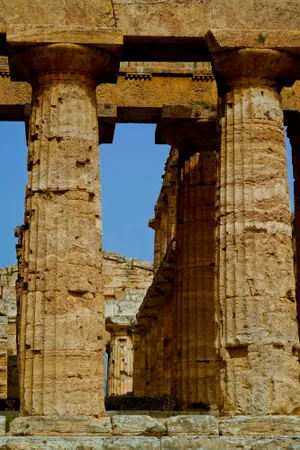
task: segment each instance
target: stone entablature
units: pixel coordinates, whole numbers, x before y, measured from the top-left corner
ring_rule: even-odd
[[[121,62],[117,84],[103,84],[97,87],[98,111],[99,122],[102,117],[113,126],[117,122],[157,123],[160,118],[162,105],[175,105],[184,103],[188,105],[196,104],[205,108],[217,104],[217,89],[210,63],[193,63],[148,62]],[[8,62],[6,57],[0,57],[0,119],[5,120],[27,120],[32,88],[26,83],[11,83]],[[281,92],[286,123],[291,113],[300,111],[300,81],[296,81],[292,87],[285,87]]]

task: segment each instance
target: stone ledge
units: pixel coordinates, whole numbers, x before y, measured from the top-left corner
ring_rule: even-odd
[[[19,436],[38,436],[73,435],[77,436],[84,435],[95,435],[106,436],[111,435],[112,431],[111,421],[109,417],[105,417],[97,419],[92,417],[80,416],[30,416],[26,417],[19,417],[13,420],[10,425],[10,435]]]
[[[227,436],[300,436],[300,416],[239,416],[226,419],[219,420],[219,427],[220,435]]]
[[[201,437],[141,437],[137,436],[127,437],[116,437],[112,436],[108,437],[61,437],[57,436],[47,437],[25,437],[0,437],[0,449],[3,450],[91,450],[180,450],[184,449],[193,450],[291,450],[300,450],[300,438],[285,437],[271,438],[244,438],[222,437],[213,437],[209,438]]]
[[[116,437],[128,436],[133,438],[139,436],[164,437],[203,438],[217,437],[218,438],[233,437],[242,439],[247,438],[258,438],[263,437],[273,439],[281,437],[292,437],[300,441],[300,416],[243,416],[219,419],[212,415],[191,415],[183,413],[172,417],[172,412],[160,412],[153,417],[142,413],[134,413],[122,414],[110,411],[107,417],[96,419],[92,417],[78,416],[55,416],[18,417],[11,422],[9,436],[96,436],[108,437],[112,435]],[[0,418],[0,436],[5,434],[5,417]]]
[[[249,438],[217,437],[213,438],[197,437],[163,437],[161,440],[161,450],[181,450],[185,449],[192,450],[268,450],[300,450],[300,438],[283,437],[281,438]]]

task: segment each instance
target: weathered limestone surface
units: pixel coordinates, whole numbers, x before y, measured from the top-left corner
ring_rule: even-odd
[[[132,375],[133,355],[132,330],[136,315],[146,293],[146,289],[150,286],[153,276],[152,264],[146,261],[124,257],[115,253],[103,251],[103,287],[105,302],[105,317],[116,330],[115,334],[111,328],[105,335],[110,355],[108,366],[108,395],[122,395],[132,391]],[[0,286],[2,286],[2,298],[0,298],[0,311],[4,319],[8,324],[3,331],[4,344],[8,350],[8,361],[1,372],[5,389],[2,397],[10,399],[19,398],[19,377],[17,368],[16,327],[16,284],[18,272],[17,265],[6,268],[0,269]],[[112,382],[110,374],[112,374],[114,381]]]
[[[122,395],[133,391],[133,328],[136,314],[148,288],[152,282],[153,274],[153,268],[152,264],[141,260],[125,258],[120,255],[104,252],[105,263],[103,269],[105,306],[106,330],[110,333],[109,342],[110,342],[109,349],[107,395]]]
[[[177,221],[176,215],[177,201],[178,175],[178,151],[176,148],[172,147],[165,165],[165,172],[163,176],[163,181],[160,193],[154,209],[155,217],[149,221],[149,226],[155,231],[154,244],[154,272],[157,271],[165,255],[170,242],[175,238]]]
[[[53,24],[110,27],[117,25],[127,36],[194,36],[203,37],[208,28],[226,28],[231,30],[247,28],[258,30],[298,30],[300,26],[300,13],[298,0],[277,0],[273,2],[269,0],[249,0],[245,2],[234,1],[228,4],[220,0],[190,0],[188,4],[180,0],[162,0],[151,0],[88,0],[83,4],[76,0],[65,0],[61,2],[54,0],[46,4],[39,0],[21,2],[20,0],[1,0],[0,7],[1,11],[0,30],[5,32],[6,24]]]
[[[1,316],[0,325],[0,344],[1,348],[0,353],[1,355],[0,359],[1,363],[0,370],[0,396],[2,399],[18,397],[18,384],[17,380],[18,376],[17,372],[16,351],[16,290],[15,285],[17,277],[17,270],[15,266],[8,268],[0,269],[0,312]]]
[[[110,342],[110,348],[108,370],[107,396],[116,395],[123,395],[133,390],[133,383],[132,379],[133,371],[133,346],[132,337],[134,317],[125,317],[119,318],[110,318],[106,319],[106,328],[110,333],[111,337]]]
[[[291,438],[287,437],[277,438],[240,438],[218,437],[213,438],[197,437],[164,437],[160,438],[156,437],[139,436],[135,437],[83,437],[53,437],[49,436],[48,438],[42,437],[0,437],[0,450],[47,450],[51,449],[60,450],[98,450],[178,450],[186,449],[193,450],[238,450],[242,449],[247,450],[299,450],[300,446],[300,438]]]
[[[218,282],[217,293],[220,303],[219,321],[220,331],[220,353],[222,358],[221,387],[224,399],[223,411],[227,414],[298,414],[300,410],[300,387],[299,382],[298,341],[291,232],[291,218],[288,191],[282,108],[279,92],[285,76],[287,84],[292,80],[297,68],[297,61],[287,54],[264,50],[242,50],[222,52],[218,44],[212,42],[213,61],[221,93],[225,94],[223,107],[221,157],[218,179]]]
[[[134,258],[127,258],[121,255],[115,253],[104,251],[103,254],[104,261],[103,266],[103,280],[105,300],[123,300],[123,299],[135,301],[135,295],[134,291],[136,290],[137,301],[139,301],[139,291],[143,291],[147,290],[152,281],[153,275],[153,268],[152,263]]]
[[[17,436],[21,436],[42,435],[46,436],[65,435],[75,435],[79,436],[84,435],[110,435],[112,432],[111,420],[107,417],[102,417],[98,419],[93,417],[81,415],[80,416],[60,415],[53,416],[48,415],[46,416],[22,417],[16,418],[11,422],[10,429],[10,434]]]
[[[219,369],[217,360],[215,344],[216,336],[214,313],[215,314],[213,281],[215,252],[214,246],[216,154],[213,149],[207,150],[199,145],[199,150],[194,149],[195,153],[187,148],[180,158],[180,171],[178,213],[178,227],[176,243],[177,257],[177,274],[175,288],[176,303],[173,307],[173,331],[176,341],[174,368],[174,391],[176,398],[181,399],[183,409],[207,407],[215,410],[218,406],[218,395],[217,390]]]
[[[219,365],[216,350],[216,340],[214,294],[214,285],[213,287],[215,250],[214,241],[216,161],[216,152],[218,139],[216,121],[196,118],[200,116],[194,108],[190,119],[182,118],[179,113],[187,115],[186,109],[171,107],[162,110],[162,120],[156,131],[157,139],[175,146],[179,150],[178,167],[178,194],[176,216],[176,274],[173,298],[170,309],[165,311],[164,317],[172,316],[173,340],[173,351],[171,393],[183,409],[218,409],[218,383]],[[212,110],[208,109],[206,114],[209,116]]]
[[[218,420],[212,416],[188,416],[178,416],[167,419],[166,424],[169,436],[186,435],[186,434],[198,436],[202,435],[209,436],[219,436]]]
[[[300,425],[298,417],[284,416],[263,416],[259,417],[243,416],[234,418],[224,419],[219,421],[220,434],[224,436],[296,436],[300,436]]]
[[[204,107],[217,104],[217,89],[210,63],[183,63],[123,62],[120,66],[120,70],[117,84],[103,84],[97,87],[97,100],[98,118],[100,118],[103,110],[103,104],[117,105],[117,122],[157,123],[160,119],[162,105],[176,105],[184,103],[188,105],[195,103]],[[30,103],[31,93],[30,84],[10,81],[7,58],[0,56],[0,116],[2,120],[24,120],[25,106]],[[285,120],[287,120],[288,111],[300,111],[300,82],[296,82],[292,88],[286,87],[282,90],[283,107],[285,112]]]
[[[179,416],[166,419],[153,418],[143,415],[114,415],[110,418],[94,419],[89,422],[90,432],[99,436],[82,436],[82,427],[87,418],[81,417],[74,418],[72,433],[76,429],[77,436],[68,436],[54,435],[51,431],[51,425],[60,432],[66,433],[65,427],[70,423],[65,421],[63,416],[57,425],[48,418],[47,426],[49,426],[50,433],[48,437],[44,436],[44,429],[40,427],[43,423],[41,418],[35,417],[36,424],[40,436],[30,437],[34,431],[31,427],[33,422],[27,421],[28,426],[18,429],[20,436],[0,436],[0,450],[40,450],[44,449],[67,450],[79,449],[124,450],[144,450],[181,450],[185,448],[193,450],[224,450],[236,449],[255,450],[263,449],[270,450],[299,450],[300,446],[299,425],[299,417],[266,416],[256,417],[238,417],[219,421],[213,416]],[[5,420],[1,419],[1,432],[4,433]],[[12,428],[17,426],[18,420],[12,423]],[[25,418],[23,425],[27,422]]]
[[[0,28],[3,23],[10,24],[35,24],[39,25],[44,24],[93,26],[102,27],[111,27],[115,25],[113,6],[111,0],[88,0],[84,2],[80,2],[77,0],[63,0],[65,1],[52,0],[48,4],[38,0],[31,1],[27,0],[21,2],[18,0],[1,0],[0,7],[1,13]]]
[[[101,246],[100,191],[99,170],[98,135],[96,108],[96,83],[101,80],[101,72],[109,72],[111,56],[98,49],[66,44],[36,47],[17,53],[11,57],[10,62],[15,77],[29,81],[33,84],[33,95],[28,142],[29,151],[28,162],[29,179],[26,196],[25,231],[23,239],[23,292],[21,300],[20,340],[19,345],[21,410],[21,415],[42,416],[69,415],[89,415],[100,416],[104,414],[104,302],[101,272],[102,263]]]
[[[139,415],[138,416],[132,415],[127,416],[125,415],[121,416],[115,415],[117,416],[112,416],[112,422],[113,434],[117,435],[132,436],[144,435],[159,436],[165,435],[167,430],[164,421],[159,419],[155,419],[151,417],[147,416]]]

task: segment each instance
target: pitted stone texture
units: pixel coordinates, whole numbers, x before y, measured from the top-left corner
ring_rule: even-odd
[[[106,301],[113,300],[127,301],[128,306],[132,301],[132,305],[134,308],[134,301],[139,302],[141,298],[141,291],[147,290],[152,281],[153,275],[153,265],[149,262],[133,258],[127,258],[124,256],[113,252],[103,251],[104,262],[103,269],[104,296]],[[108,308],[105,316],[115,315],[117,311],[111,312]],[[107,309],[109,305],[107,302]]]
[[[0,416],[0,436],[1,436],[5,435],[6,431],[6,416]]]
[[[300,411],[299,361],[295,349],[299,342],[296,318],[295,288],[290,205],[288,188],[282,105],[278,86],[270,81],[273,66],[280,64],[281,55],[275,52],[245,52],[239,54],[240,64],[244,63],[244,78],[239,79],[239,71],[233,70],[228,74],[230,62],[223,71],[223,63],[229,53],[217,65],[218,55],[215,61],[220,77],[230,89],[224,98],[224,116],[221,120],[222,135],[217,200],[217,252],[218,288],[220,311],[218,319],[220,327],[220,353],[222,361],[220,386],[224,396],[224,415],[255,415],[278,414],[297,415]],[[254,67],[260,68],[260,73],[250,73]],[[231,67],[235,67],[234,51]],[[283,74],[289,67],[282,66]]]
[[[300,446],[300,438],[256,438],[226,438],[222,437],[214,438],[188,437],[165,437],[161,438],[161,450],[181,450],[185,449],[192,450],[269,450],[299,450]]]
[[[257,450],[300,450],[300,438],[234,438],[218,437],[214,438],[196,437],[140,437],[136,436],[128,437],[91,437],[87,436],[83,437],[56,437],[52,436],[46,437],[0,437],[0,450],[184,450]]]
[[[130,437],[115,437],[107,438],[103,440],[103,450],[161,450],[161,443],[160,438],[141,436],[143,437],[135,436]]]
[[[126,258],[115,253],[104,251],[103,254],[104,291],[108,293],[108,297],[105,301],[105,317],[109,317],[117,323],[122,323],[128,319],[129,330],[135,320],[135,316],[146,292],[146,288],[151,284],[153,271],[153,267],[151,263],[132,258]],[[0,294],[0,314],[4,317],[0,317],[0,325],[3,324],[2,331],[3,339],[7,340],[8,362],[8,379],[7,386],[8,392],[6,392],[6,386],[3,392],[3,398],[19,398],[19,383],[16,362],[17,349],[16,348],[16,324],[17,310],[16,293],[17,265],[0,269],[0,285],[2,288],[2,299]],[[126,370],[127,374],[125,381],[121,376],[120,385],[117,390],[114,390],[110,393],[120,395],[132,391],[132,370]],[[125,365],[132,364],[132,346],[125,345],[121,341],[122,353],[124,357]],[[105,337],[111,346],[113,340],[107,331]],[[117,370],[121,371],[124,369],[122,361],[118,366]],[[6,373],[0,371],[0,380],[2,374],[5,381],[6,377]],[[110,358],[109,363],[109,368],[114,359]],[[8,331],[6,324],[8,316]],[[125,335],[128,341],[129,336]]]
[[[30,417],[19,417],[13,420],[10,425],[10,434],[17,436],[44,436],[67,435],[74,435],[78,436],[83,435],[102,435],[106,436],[112,433],[111,421],[109,417],[105,417],[100,419],[96,419],[91,417],[79,416],[32,416]]]
[[[110,333],[111,337],[110,342],[110,355],[108,365],[107,396],[116,395],[124,395],[133,390],[132,376],[133,374],[133,357],[132,326],[133,319],[131,316],[129,323],[126,319],[125,324],[119,323],[120,318],[116,318],[118,319],[117,323],[110,322],[108,326],[106,322],[106,328]]]
[[[0,450],[161,450],[160,439],[153,437],[140,437],[136,436],[130,437],[91,437],[87,436],[83,437],[48,437],[14,437],[0,438]]]
[[[163,420],[157,419],[144,415],[123,415],[121,416],[112,416],[112,427],[114,435],[122,435],[127,436],[142,435],[161,436],[166,434],[166,427]]]
[[[224,436],[300,436],[300,417],[296,416],[263,416],[259,417],[243,416],[244,417],[239,417],[227,419],[220,419],[219,424],[220,434]]]
[[[178,188],[176,239],[177,267],[172,311],[173,319],[174,349],[174,370],[172,374],[172,383],[174,387],[174,396],[179,399],[181,409],[197,409],[197,405],[204,405],[209,409],[217,409],[219,405],[219,357],[216,347],[216,316],[214,296],[215,236],[215,205],[216,191],[215,184],[217,172],[217,155],[214,147],[217,134],[216,125],[212,133],[204,120],[202,125],[200,119],[195,126],[194,132],[198,131],[199,137],[192,152],[188,145],[181,150],[183,156],[179,165],[180,177]],[[201,150],[201,136],[203,148],[209,144],[209,149]],[[182,140],[185,134],[181,132]],[[191,130],[187,127],[186,133]]]
[[[9,315],[10,308],[8,304],[6,303],[16,298],[15,289],[15,285],[17,278],[17,266],[15,265],[9,267],[0,269],[0,293],[1,305],[0,310],[1,314]],[[2,300],[7,302],[3,304]]]
[[[34,87],[28,137],[28,184],[26,192],[25,232],[23,238],[23,288],[21,301],[19,345],[21,414],[31,416],[74,415],[99,416],[104,415],[104,306],[102,268],[102,231],[101,226],[98,127],[96,107],[96,77],[108,60],[102,60],[102,53],[89,47],[63,44],[59,45],[38,46],[12,56],[16,70],[23,66],[26,59],[26,74]],[[58,72],[51,72],[50,67]]]
[[[218,422],[216,418],[212,416],[191,416],[188,415],[184,416],[177,416],[167,419],[166,424],[169,436],[180,435],[193,435],[198,436],[202,435],[209,436],[218,436],[219,434]]]

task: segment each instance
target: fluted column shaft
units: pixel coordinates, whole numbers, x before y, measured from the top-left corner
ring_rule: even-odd
[[[296,244],[295,263],[296,292],[297,307],[298,325],[298,332],[300,336],[300,117],[299,113],[298,113],[288,120],[287,134],[289,138],[292,149],[293,170],[294,178],[294,203],[295,207],[294,211],[295,217],[295,240]]]
[[[102,256],[98,132],[96,105],[96,86],[101,70],[105,69],[110,56],[99,50],[82,46],[56,44],[27,49],[11,58],[11,63],[25,71],[24,78],[32,83],[33,94],[28,141],[28,169],[29,175],[26,198],[24,249],[24,275],[19,346],[20,350],[20,367],[21,415],[86,415],[101,416],[104,412],[104,300],[102,290]]]
[[[187,150],[180,153],[179,158],[178,222],[176,236],[177,264],[177,274],[175,288],[175,307],[173,311],[173,337],[175,346],[174,353],[173,394],[179,400],[182,409],[217,409],[217,385],[218,369],[216,360],[214,314],[215,314],[213,281],[214,265],[215,186],[216,166],[216,153],[211,150],[191,152]]]
[[[156,387],[154,395],[161,396],[165,394],[164,389],[164,372],[163,368],[164,364],[164,347],[163,343],[164,339],[164,307],[162,307],[159,312],[158,320],[155,323],[157,330],[155,346],[155,371]]]
[[[157,388],[157,350],[158,334],[159,334],[157,325],[158,321],[157,317],[151,319],[151,327],[149,330],[149,337],[147,345],[148,346],[149,376],[149,383],[146,387],[146,394],[151,396],[154,392],[156,396]]]
[[[107,326],[107,328],[111,335],[110,348],[110,354],[108,366],[108,375],[107,394],[108,396],[115,395],[124,395],[133,391],[133,344],[130,331],[130,327],[116,324]]]
[[[147,342],[147,330],[138,326],[134,333],[134,350],[133,373],[133,388],[134,396],[145,396],[146,378],[146,364]]]
[[[174,357],[173,332],[172,306],[174,302],[174,294],[173,292],[168,295],[166,295],[163,310],[164,321],[163,322],[163,394],[170,396],[171,394],[171,380],[174,375],[173,366]]]
[[[288,67],[283,66],[285,57],[277,52],[258,50],[242,50],[213,55],[216,73],[221,87],[228,91],[224,97],[223,116],[221,120],[222,138],[219,176],[218,253],[218,292],[220,304],[220,349],[222,361],[221,389],[224,401],[223,410],[226,414],[298,414],[300,406],[299,364],[295,349],[298,343],[296,316],[295,287],[291,233],[291,217],[287,179],[286,154],[279,78]]]

